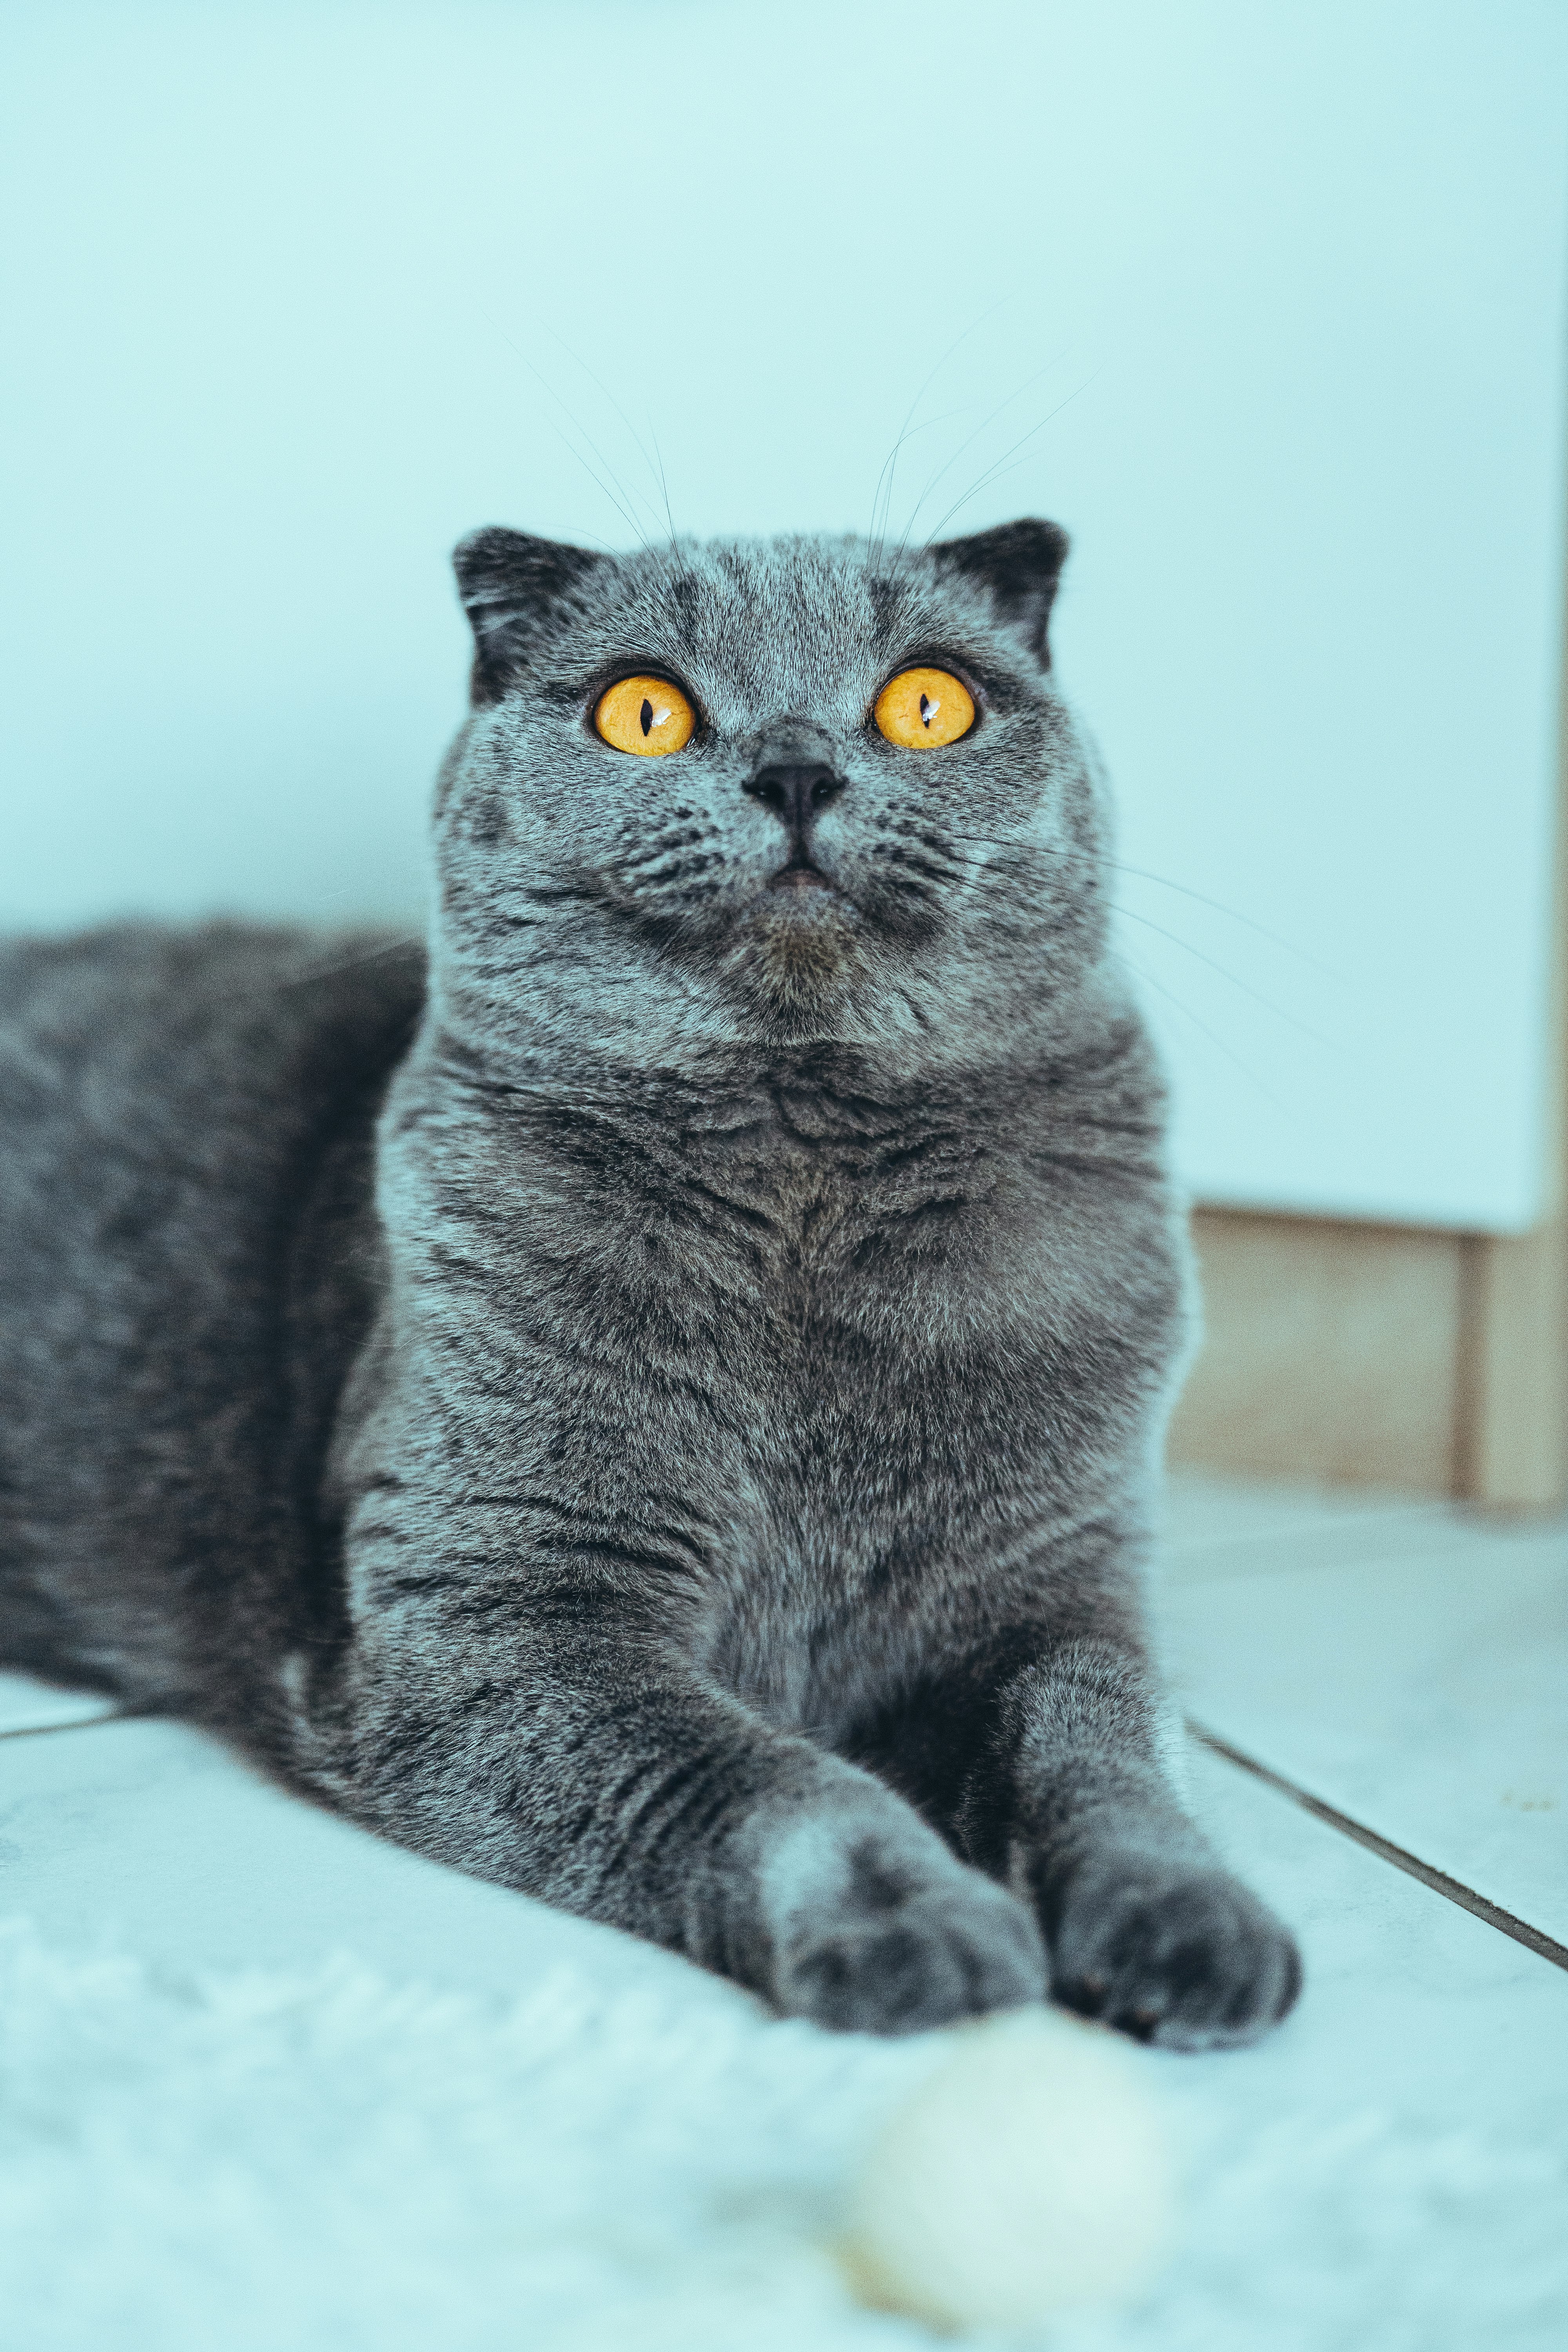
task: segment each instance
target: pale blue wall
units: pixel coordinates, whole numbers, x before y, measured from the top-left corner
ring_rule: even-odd
[[[1538,1192],[1546,847],[1561,542],[1568,15],[1561,5],[1139,5],[839,0],[830,7],[643,4],[35,7],[12,4],[5,74],[6,396],[0,919],[52,925],[122,908],[287,910],[336,917],[416,905],[427,780],[459,707],[466,650],[445,567],[450,541],[481,520],[616,542],[628,527],[556,429],[651,519],[652,478],[615,404],[661,449],[678,522],[690,530],[865,524],[881,461],[930,368],[970,328],[924,394],[893,488],[894,525],[942,463],[921,530],[998,460],[952,527],[1050,511],[1078,538],[1060,622],[1061,668],[1120,778],[1126,859],[1237,912],[1127,876],[1128,935],[1178,1069],[1183,1166],[1210,1197],[1503,1226],[1529,1216]]]

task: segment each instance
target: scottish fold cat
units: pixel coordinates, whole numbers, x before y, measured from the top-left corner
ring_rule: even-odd
[[[693,544],[617,557],[484,530],[455,559],[475,642],[471,708],[441,772],[434,815],[438,895],[428,946],[225,924],[16,943],[1,957],[0,1656],[212,1727],[298,1789],[426,1853],[667,1945],[826,2025],[896,2032],[1051,1996],[1142,2037],[1186,2047],[1246,2040],[1286,2011],[1300,1980],[1289,1935],[1221,1865],[1173,1786],[1145,1616],[1163,1423],[1189,1331],[1186,1244],[1165,1171],[1161,1075],[1107,939],[1109,817],[1103,783],[1054,681],[1047,628],[1066,541],[1028,520],[914,551],[827,537]]]

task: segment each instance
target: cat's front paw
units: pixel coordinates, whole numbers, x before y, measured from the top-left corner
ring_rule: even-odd
[[[1113,1851],[1093,1856],[1074,1874],[1060,1908],[1052,1949],[1053,1999],[1082,2014],[1100,2020],[1141,2040],[1173,2048],[1198,2049],[1247,2042],[1282,2019],[1295,2002],[1302,1978],[1293,1937],[1258,1898],[1219,1866],[1159,1862],[1143,1853],[1120,1854]]]
[[[820,1916],[802,1920],[778,1958],[773,1994],[780,2009],[828,2027],[885,2034],[912,2032],[1039,2001],[1046,1993],[1047,1969],[1042,1940],[1029,1910],[1003,1889],[974,1872],[945,1872],[939,1881],[859,1890]]]

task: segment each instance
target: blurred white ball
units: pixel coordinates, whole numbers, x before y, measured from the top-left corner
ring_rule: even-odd
[[[957,2032],[951,2056],[889,2119],[871,2149],[852,2192],[840,2256],[859,2299],[946,2326],[1018,2326],[1079,2303],[1127,2300],[1148,2282],[1173,2242],[1175,2213],[1173,2169],[1159,2109],[1141,2078],[1136,2055],[1110,2033],[1052,2011],[993,2020]]]

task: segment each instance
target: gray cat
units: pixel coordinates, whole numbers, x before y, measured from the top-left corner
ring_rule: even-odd
[[[442,770],[435,815],[440,895],[429,948],[240,926],[122,928],[1,957],[0,1657],[212,1726],[300,1789],[422,1852],[665,1944],[825,2024],[896,2032],[1052,1996],[1144,2038],[1187,2047],[1245,2040],[1286,2011],[1300,1978],[1289,1935],[1223,1868],[1173,1793],[1142,1610],[1163,1427],[1187,1333],[1185,1248],[1164,1171],[1161,1078],[1107,941],[1108,822],[1101,784],[1051,677],[1047,627],[1066,541],[1053,525],[1027,521],[911,553],[816,537],[603,556],[491,529],[459,547],[456,570],[476,638],[471,711]]]

